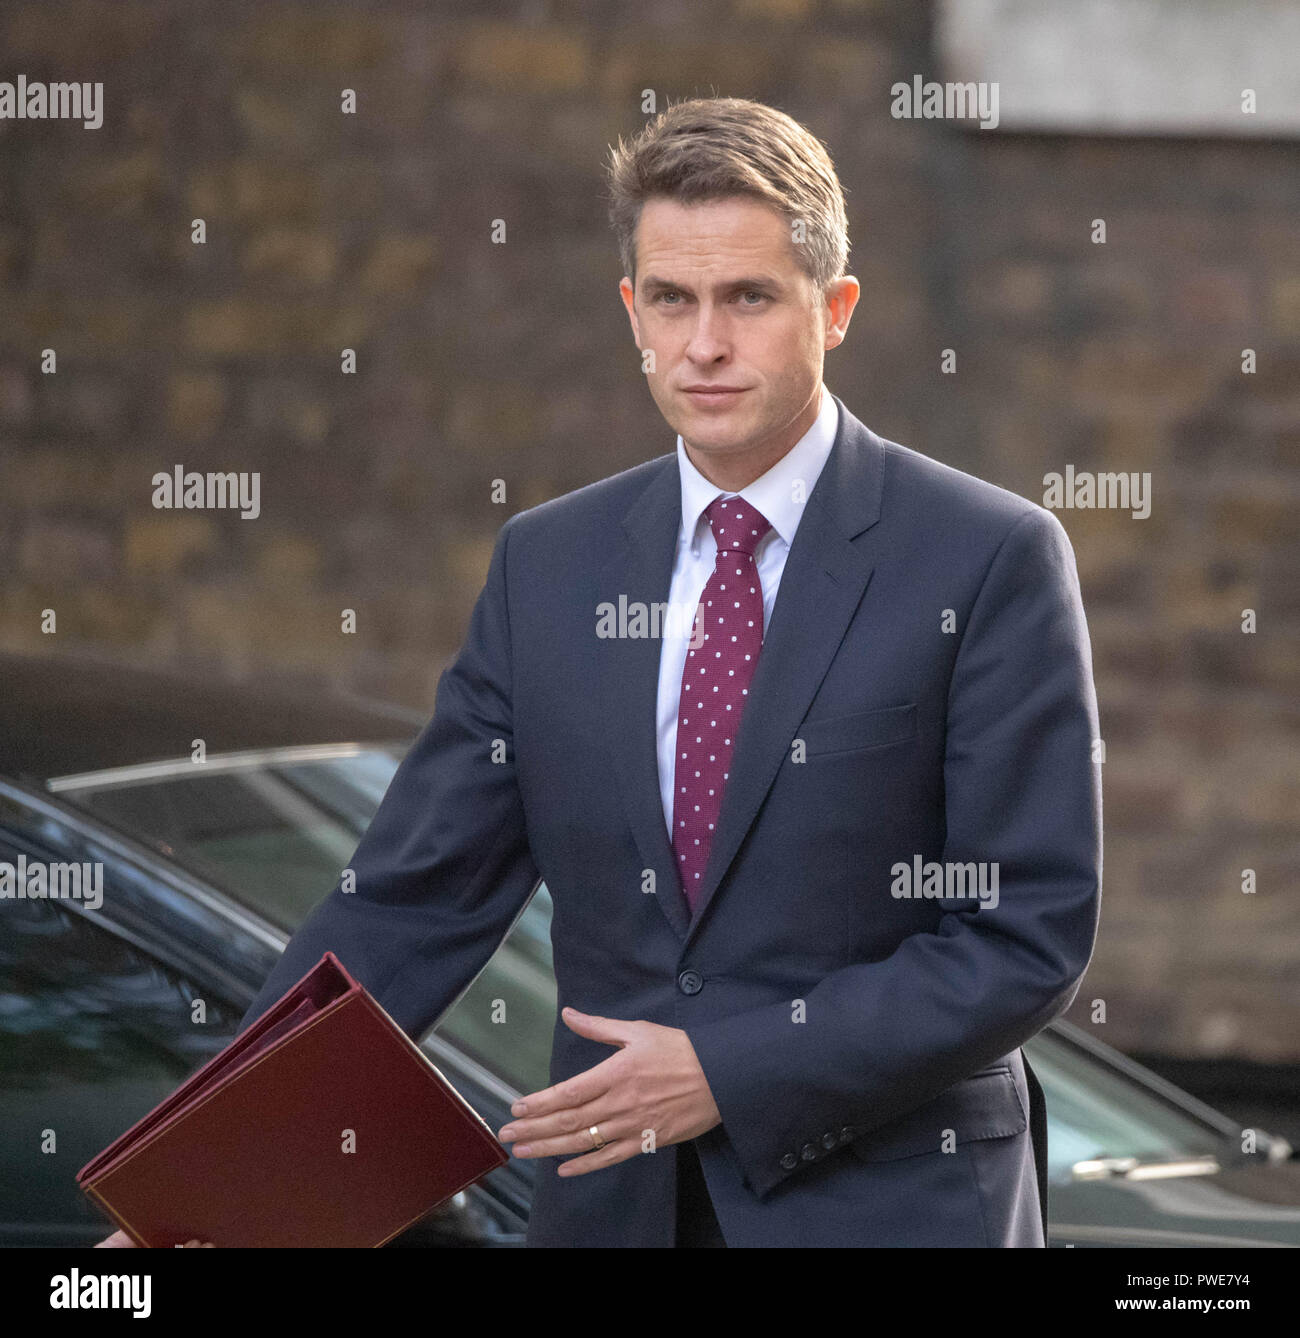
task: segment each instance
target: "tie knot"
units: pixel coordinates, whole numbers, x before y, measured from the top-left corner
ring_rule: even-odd
[[[771,527],[770,522],[755,508],[738,496],[716,498],[705,511],[715,538],[718,551],[740,551],[752,556],[758,543]]]

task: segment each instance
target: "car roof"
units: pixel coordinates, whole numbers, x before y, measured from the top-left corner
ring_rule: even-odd
[[[193,739],[203,738],[209,756],[234,751],[326,743],[403,741],[416,735],[427,717],[414,710],[285,679],[236,681],[146,669],[87,654],[48,656],[0,652],[0,775],[43,783],[51,777],[190,756]]]

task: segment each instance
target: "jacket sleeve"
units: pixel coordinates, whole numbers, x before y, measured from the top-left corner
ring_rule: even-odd
[[[343,891],[343,878],[301,924],[239,1025],[246,1028],[331,950],[412,1038],[418,1040],[466,990],[495,951],[536,888],[539,876],[528,846],[516,773],[512,729],[511,643],[507,601],[507,553],[513,516],[498,535],[484,588],[474,606],[464,647],[439,679],[433,716],[402,760],[350,863],[356,889]]]
[[[886,959],[838,969],[824,977],[806,996],[804,1022],[795,1022],[787,1001],[686,1028],[752,1190],[762,1195],[807,1164],[788,1155],[848,1125],[858,1137],[931,1101],[946,1089],[1022,1044],[1070,1005],[1092,952],[1101,901],[1101,798],[1099,766],[1091,758],[1098,729],[1090,650],[1072,548],[1057,518],[1037,507],[1012,524],[995,554],[971,608],[950,681],[943,772],[947,832],[942,861],[997,863],[1000,896],[996,907],[950,902],[935,931],[909,935]],[[867,897],[890,896],[889,888],[870,888]]]

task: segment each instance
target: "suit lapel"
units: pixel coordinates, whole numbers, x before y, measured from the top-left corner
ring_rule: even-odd
[[[657,902],[678,935],[685,940],[689,920],[663,815],[657,752],[657,696],[662,641],[656,636],[612,638],[598,647],[604,719],[611,723],[613,760],[627,817],[645,868],[654,871]],[[681,519],[680,473],[674,452],[622,519],[625,536],[599,575],[598,600],[619,607],[620,598],[649,605],[668,601]]]
[[[879,440],[834,397],[840,413],[835,442],[808,501],[787,560],[737,738],[717,829],[694,918],[688,914],[663,816],[659,781],[656,720],[661,641],[656,637],[626,637],[607,640],[599,649],[601,706],[616,735],[612,751],[622,799],[644,866],[655,871],[658,904],[680,938],[687,940],[702,917],[749,830],[866,589],[874,562],[851,541],[879,520],[884,454]],[[619,607],[619,601],[667,602],[681,517],[679,468],[673,454],[622,519],[627,542],[618,545],[599,575],[598,599]]]

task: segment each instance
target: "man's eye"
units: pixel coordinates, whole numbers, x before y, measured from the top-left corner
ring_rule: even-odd
[[[658,300],[662,303],[669,304],[669,299],[680,297],[680,294],[673,292],[661,292]]]
[[[765,300],[766,295],[760,292],[754,290],[750,290],[741,295],[746,298],[753,298],[759,301]],[[744,305],[753,305],[756,303],[745,302]]]

